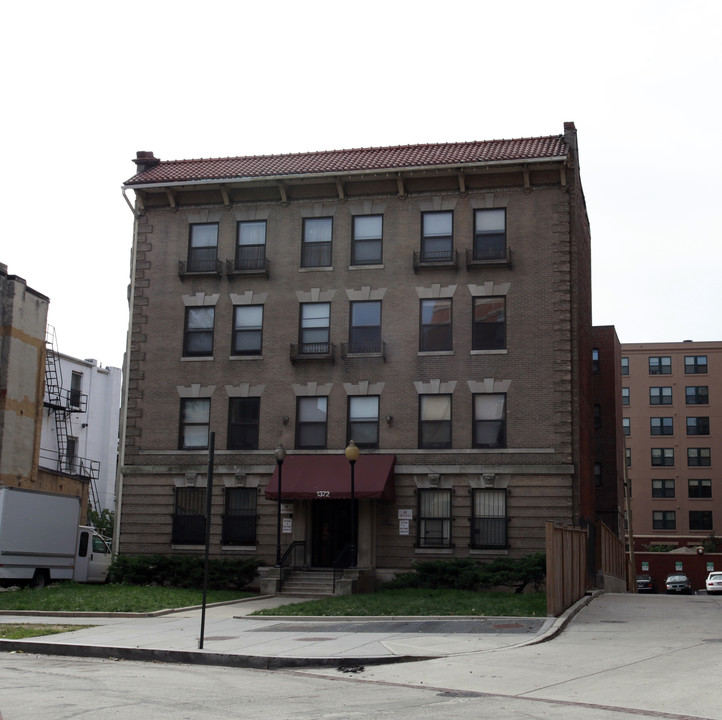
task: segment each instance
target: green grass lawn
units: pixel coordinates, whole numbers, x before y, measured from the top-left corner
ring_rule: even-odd
[[[18,640],[30,637],[36,637],[73,631],[91,627],[90,625],[64,625],[26,624],[0,624],[0,639]]]
[[[0,610],[79,611],[116,612],[151,612],[164,609],[201,605],[203,595],[202,590],[147,586],[139,586],[116,584],[95,585],[69,582],[62,582],[39,589],[24,588],[16,591],[8,591],[0,593]],[[207,594],[207,603],[236,600],[251,596],[252,592],[209,590]]]
[[[453,590],[396,589],[379,591],[375,593],[339,596],[293,604],[255,612],[254,615],[321,616],[491,616],[546,617],[546,593],[528,593],[480,592]]]

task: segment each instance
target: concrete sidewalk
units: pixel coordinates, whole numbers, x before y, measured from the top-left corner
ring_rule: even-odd
[[[199,648],[202,612],[199,607],[142,616],[55,613],[49,614],[26,613],[0,614],[1,623],[33,623],[94,625],[85,629],[20,641],[0,640],[0,650],[43,654],[263,668],[284,667],[359,666],[437,658],[509,648],[543,641],[557,634],[580,607],[590,601],[586,598],[560,618],[410,617],[347,618],[341,617],[258,617],[249,615],[256,610],[301,602],[304,598],[273,597],[269,596],[207,607],[203,636],[203,650]]]

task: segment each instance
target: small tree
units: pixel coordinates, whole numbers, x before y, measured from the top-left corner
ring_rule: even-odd
[[[93,509],[89,506],[87,515],[88,521],[91,524],[96,528],[101,535],[112,538],[114,531],[114,512],[108,509],[103,509],[100,513]]]

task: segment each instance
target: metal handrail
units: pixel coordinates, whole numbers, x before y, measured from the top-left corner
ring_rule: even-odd
[[[303,561],[301,565],[302,569],[306,569],[305,554],[306,541],[293,541],[289,547],[284,552],[281,557],[279,572],[279,592],[281,591],[283,583],[283,568],[287,565],[293,569],[298,567],[297,563],[295,562],[296,552],[299,548],[303,548]],[[288,558],[293,555],[294,562],[288,563]]]
[[[345,555],[350,554],[351,550],[351,544],[346,544],[338,554],[334,560],[332,565],[333,571],[333,594],[335,594],[337,579],[342,576],[344,571],[348,566],[348,564],[342,562]]]

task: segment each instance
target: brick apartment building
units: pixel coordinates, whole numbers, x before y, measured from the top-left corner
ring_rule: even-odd
[[[621,538],[624,534],[625,503],[624,486],[624,437],[622,425],[621,348],[614,326],[595,326],[592,330],[593,347],[592,352],[593,393],[594,463],[594,488],[596,517]]]
[[[123,192],[135,194],[127,390],[124,408],[118,550],[124,553],[197,552],[202,548],[209,435],[216,435],[210,552],[216,557],[257,556],[272,566],[280,543],[284,552],[293,542],[305,565],[319,567],[354,563],[348,549],[357,534],[358,567],[381,579],[428,558],[520,556],[544,549],[545,520],[578,525],[594,518],[590,234],[580,177],[575,126],[566,122],[562,135],[509,140],[166,162],[139,151],[136,174],[125,183]],[[357,514],[351,515],[351,467],[343,452],[352,438],[361,451],[353,470]],[[281,466],[273,456],[280,443],[288,453]],[[280,468],[282,504],[277,505]]]
[[[633,528],[636,549],[641,550],[647,545],[699,546],[707,536],[720,534],[722,519],[722,489],[720,482],[722,415],[722,342],[690,342],[622,344],[622,404],[632,508]]]

